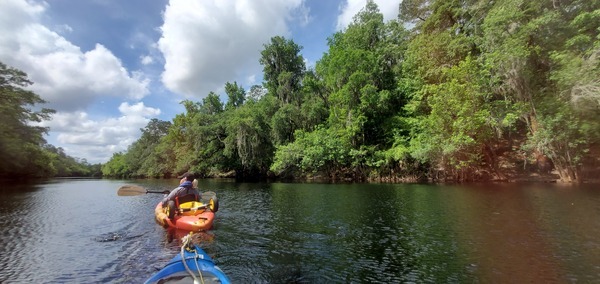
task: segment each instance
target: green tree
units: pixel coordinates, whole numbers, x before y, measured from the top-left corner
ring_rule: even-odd
[[[278,99],[278,105],[276,105],[276,111],[270,118],[269,123],[275,145],[284,144],[290,142],[293,138],[294,131],[300,127],[301,116],[300,109],[304,101],[303,96],[301,82],[305,72],[305,66],[303,57],[299,54],[301,49],[299,46],[292,41],[279,36],[271,38],[271,43],[267,45],[261,53],[261,57],[259,61],[263,66],[265,85],[270,95]]]
[[[305,71],[305,65],[303,57],[299,53],[302,48],[292,41],[279,36],[271,38],[271,43],[264,46],[264,50],[261,53],[260,63],[263,67],[263,76],[265,81],[265,85],[269,93],[277,97],[282,104],[295,102],[299,104],[297,91],[300,90],[301,80]]]
[[[91,164],[90,166],[85,159],[81,160],[67,155],[61,147],[57,147],[47,144],[43,146],[44,150],[50,158],[48,166],[53,172],[53,176],[64,177],[86,177],[93,175]]]
[[[404,66],[405,72],[401,85],[410,90],[411,102],[404,108],[412,118],[405,120],[411,128],[410,155],[423,163],[429,164],[434,172],[442,172],[452,179],[458,180],[477,179],[481,168],[486,172],[492,172],[497,178],[503,178],[503,174],[498,170],[497,152],[499,148],[504,147],[499,141],[506,132],[514,127],[515,122],[521,111],[518,104],[504,101],[505,97],[499,94],[495,87],[496,82],[489,70],[489,63],[481,55],[481,48],[478,44],[482,41],[482,19],[489,8],[485,2],[478,3],[455,1],[409,1],[401,5],[401,18],[416,23],[415,34],[408,47]],[[401,152],[405,154],[404,143],[399,143]]]
[[[0,62],[0,121],[0,154],[3,158],[0,164],[0,176],[7,177],[20,175],[33,176],[48,176],[53,174],[52,170],[46,170],[50,160],[49,155],[41,148],[45,143],[43,136],[49,129],[33,125],[49,118],[54,110],[43,108],[35,111],[34,105],[46,103],[38,95],[25,89],[31,83],[24,72],[10,67]]]
[[[198,105],[199,109],[199,112],[211,115],[216,114],[223,112],[224,108],[223,104],[217,94],[213,92],[211,92],[203,99],[202,104]],[[233,95],[234,99],[239,100],[236,102],[231,104],[230,106],[237,107],[243,103],[243,99],[240,100],[239,95],[243,96],[243,89],[242,89],[236,85],[230,85],[226,85],[226,89],[229,86],[229,90],[237,94]],[[195,114],[195,109],[190,108],[187,110],[192,112],[191,113]],[[241,91],[241,93],[237,93]]]
[[[273,96],[266,96],[255,103],[248,103],[232,112],[228,114],[226,125],[226,137],[224,140],[224,155],[230,160],[235,161],[234,168],[238,177],[257,177],[261,175],[266,175],[272,161],[274,147],[272,143],[270,133],[269,119],[272,115],[275,104]]]
[[[192,165],[197,164],[197,156],[195,150],[195,145],[196,137],[194,131],[195,121],[194,117],[200,113],[203,106],[201,103],[186,100],[181,103],[186,109],[185,113],[176,115],[170,128],[169,132],[161,142],[165,146],[161,148],[173,153],[169,156],[172,160],[168,164],[173,164],[172,172],[176,173],[180,173],[188,171]],[[209,95],[206,101],[212,101],[211,98],[216,95]],[[223,107],[221,103],[219,107]]]
[[[237,85],[237,81],[232,84],[233,83],[227,82],[225,86],[225,91],[228,97],[228,100],[225,107],[227,109],[235,108],[239,107],[244,104],[245,98],[245,91],[242,87]]]
[[[318,128],[314,131],[310,132],[299,130],[295,133],[296,140],[292,143],[285,145],[278,146],[271,169],[275,173],[282,176],[300,176],[309,175],[330,177],[335,179],[345,177],[348,172],[347,166],[351,163],[351,147],[349,138],[344,131],[336,130],[332,128]]]
[[[563,44],[550,52],[551,64],[549,79],[554,85],[554,94],[558,102],[548,106],[556,109],[553,117],[547,113],[542,119],[545,130],[535,133],[532,139],[535,145],[541,145],[552,159],[563,180],[582,181],[581,167],[589,154],[589,149],[598,146],[600,138],[600,5],[597,1],[573,1],[564,3],[558,10],[559,22],[564,35],[559,42]]]
[[[376,4],[372,1],[368,1],[364,9],[355,16],[353,21],[346,30],[334,34],[329,40],[329,50],[317,64],[315,72],[307,72],[303,82],[304,102],[300,111],[282,109],[290,113],[299,113],[295,119],[287,119],[300,125],[283,133],[294,133],[294,141],[286,145],[278,144],[274,162],[271,169],[276,172],[284,173],[286,169],[293,169],[297,173],[313,174],[318,173],[338,177],[345,175],[360,179],[365,177],[366,172],[362,170],[377,164],[373,159],[375,153],[393,145],[397,127],[399,127],[397,116],[406,100],[405,95],[399,87],[397,81],[408,34],[406,30],[395,21],[385,24]],[[274,129],[285,123],[272,123]],[[328,118],[326,122],[321,118],[328,113]],[[306,121],[314,121],[309,124],[301,124]],[[301,151],[297,156],[291,154]],[[327,145],[320,145],[326,141]]]
[[[400,70],[398,66],[402,60],[407,33],[397,22],[393,21],[386,25],[383,21],[383,16],[379,11],[377,5],[372,1],[368,1],[364,9],[355,16],[353,21],[344,32],[337,32],[329,41],[329,50],[317,64],[317,72],[323,78],[325,87],[330,93],[328,99],[330,114],[329,123],[346,129],[352,138],[352,144],[357,148],[363,144],[390,144],[392,140],[387,129],[391,129],[392,118],[399,112],[405,102],[404,95],[397,87],[397,79]]]
[[[118,152],[113,154],[110,160],[102,166],[102,173],[104,176],[111,177],[127,178],[131,176],[131,172],[125,159],[125,155],[121,152]]]
[[[328,93],[325,88],[322,78],[319,78],[317,74],[313,70],[309,70],[304,76],[302,90],[303,102],[298,113],[302,116],[299,122],[299,128],[306,131],[311,131],[316,129],[320,125],[325,123],[329,115],[329,110]]]
[[[598,118],[577,111],[569,102],[577,102],[580,94],[585,93],[584,97],[589,98],[594,91],[579,93],[579,86],[593,86],[598,74],[597,63],[593,58],[598,51],[598,36],[600,3],[596,1],[568,1],[560,2],[536,1],[514,1],[496,2],[486,16],[483,27],[484,39],[481,44],[486,63],[498,86],[497,90],[511,101],[527,107],[521,116],[528,129],[528,139],[522,148],[536,156],[545,155],[551,158],[562,180],[580,182],[579,168],[587,150],[594,141]]]
[[[139,130],[143,133],[140,138],[131,145],[129,147],[125,155],[125,159],[133,176],[144,177],[157,177],[162,175],[161,160],[156,149],[160,142],[162,137],[166,136],[171,125],[171,123],[167,121],[162,121],[155,118],[150,120],[145,128]]]
[[[333,34],[328,40],[329,49],[317,63],[314,70],[306,70],[298,44],[282,37],[273,37],[261,52],[260,62],[263,66],[263,86],[253,85],[247,93],[235,82],[224,85],[228,100],[224,105],[213,91],[200,103],[184,100],[185,113],[177,115],[149,156],[142,155],[146,142],[133,145],[125,160],[117,154],[108,164],[111,173],[128,174],[148,161],[160,164],[163,175],[190,170],[209,175],[235,170],[237,177],[269,176],[270,172],[283,176],[319,176],[354,179],[394,177],[405,174],[419,179],[429,172],[429,178],[449,178],[462,181],[486,178],[505,178],[506,173],[531,169],[536,157],[550,157],[562,181],[582,181],[582,167],[587,162],[596,163],[597,158],[590,154],[600,147],[600,59],[600,2],[580,0],[551,1],[405,0],[399,5],[401,23],[396,21],[383,22],[383,17],[374,1],[369,0],[345,30]]]
[[[197,158],[196,164],[192,165],[192,171],[206,175],[214,175],[220,172],[229,170],[231,162],[223,155],[224,147],[226,121],[230,114],[243,105],[244,99],[244,90],[236,84],[227,83],[226,86],[230,95],[230,99],[238,100],[234,103],[227,102],[224,110],[223,104],[215,93],[211,92],[203,101],[200,112],[193,117],[192,129],[194,140],[194,147]]]

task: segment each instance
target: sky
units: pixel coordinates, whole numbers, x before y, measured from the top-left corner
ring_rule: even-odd
[[[354,15],[365,6],[367,0],[102,0],[0,0],[0,62],[25,72],[33,83],[28,87],[48,103],[41,106],[57,110],[52,119],[39,124],[50,129],[46,138],[48,143],[64,149],[65,153],[93,164],[107,162],[115,152],[123,152],[141,136],[141,130],[153,118],[170,121],[178,114],[184,113],[183,100],[201,101],[211,91],[217,93],[225,103],[224,86],[226,82],[236,82],[248,91],[252,85],[262,85],[262,67],[259,63],[260,53],[273,36],[284,36],[302,47],[301,53],[310,69],[328,51],[327,38],[348,26]],[[400,0],[375,0],[386,21],[397,18]]]

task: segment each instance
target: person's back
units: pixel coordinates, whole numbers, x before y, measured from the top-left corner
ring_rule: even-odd
[[[163,199],[163,207],[167,206],[169,201],[173,201],[178,208],[179,204],[191,201],[198,201],[198,194],[196,190],[193,185],[193,181],[195,180],[195,176],[188,172],[181,176],[182,179],[179,186],[171,191],[165,199]]]
[[[187,181],[187,180],[185,181],[181,183],[180,183],[179,187],[183,187],[187,189],[192,189],[193,187],[193,182],[191,181]]]

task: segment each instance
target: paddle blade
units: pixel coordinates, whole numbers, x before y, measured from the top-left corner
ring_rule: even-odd
[[[124,185],[119,188],[117,192],[118,196],[133,196],[145,194],[148,193],[146,189],[140,186],[132,185]]]

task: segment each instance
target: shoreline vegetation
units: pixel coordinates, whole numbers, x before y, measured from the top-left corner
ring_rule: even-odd
[[[525,3],[499,2],[463,4],[459,2],[404,0],[399,8],[399,21],[384,22],[376,4],[370,0],[347,28],[332,35],[328,41],[329,48],[313,68],[306,68],[299,46],[289,39],[274,36],[261,52],[264,82],[247,91],[235,82],[224,85],[228,101],[223,103],[215,93],[208,93],[201,102],[183,101],[186,111],[170,121],[151,121],[142,132],[142,136],[126,152],[116,153],[103,168],[104,175],[151,177],[168,176],[190,170],[208,178],[226,173],[239,179],[272,178],[290,180],[317,178],[341,181],[397,181],[464,182],[495,181],[508,182],[531,181],[579,183],[591,180],[600,172],[600,101],[598,97],[600,70],[600,2],[561,1],[560,5],[540,0]]]
[[[598,181],[600,164],[600,2],[579,0],[555,2],[546,0],[485,2],[462,2],[405,0],[400,3],[398,20],[385,22],[374,1],[368,1],[346,29],[331,35],[328,40],[328,49],[312,68],[307,68],[299,46],[293,40],[278,36],[273,37],[260,53],[264,81],[247,89],[235,82],[227,82],[224,87],[227,102],[222,102],[217,93],[198,94],[202,101],[183,100],[185,112],[177,115],[170,121],[152,120],[141,131],[141,137],[125,151],[116,153],[100,168],[104,177],[135,178],[169,178],[190,170],[204,177],[233,177],[240,180],[270,179],[285,180],[325,179],[335,181],[410,182],[520,182],[524,181],[578,183]]]

